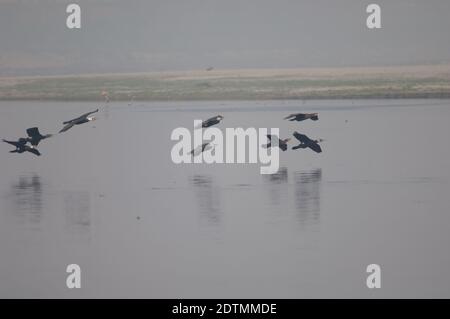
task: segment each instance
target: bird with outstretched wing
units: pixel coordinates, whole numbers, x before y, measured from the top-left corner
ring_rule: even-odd
[[[267,134],[266,137],[268,138],[269,142],[268,144],[262,145],[265,148],[269,148],[273,146],[278,146],[281,150],[286,151],[287,149],[287,142],[291,139],[289,138],[282,140],[277,137],[279,136]],[[274,141],[276,141],[274,142],[279,144],[277,145],[273,145]]]
[[[322,151],[321,146],[318,144],[323,140],[313,140],[311,139],[307,136],[303,134],[297,133],[299,132],[294,132],[293,135],[300,143],[299,145],[292,147],[292,149],[306,148],[310,148],[311,149],[317,153],[321,153]]]
[[[29,128],[26,130],[28,137],[27,139],[30,144],[34,146],[38,146],[41,141],[48,138],[52,136],[52,134],[50,134],[42,135],[39,130],[38,127],[31,127],[33,128]]]
[[[41,154],[37,149],[32,146],[31,147],[27,145],[26,145],[28,141],[24,138],[21,138],[17,141],[11,141],[5,140],[3,139],[2,141],[11,145],[15,146],[17,148],[14,150],[10,151],[10,153],[18,153],[20,154],[25,152],[29,152],[34,154],[38,156],[42,155]]]
[[[65,126],[58,132],[61,133],[65,132],[67,131],[73,127],[74,125],[78,125],[86,123],[95,120],[95,117],[89,117],[89,115],[99,112],[98,108],[97,110],[90,112],[84,114],[74,119],[67,121],[63,122],[63,123]]]

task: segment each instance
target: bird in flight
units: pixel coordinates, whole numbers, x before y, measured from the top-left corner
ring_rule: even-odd
[[[310,120],[316,121],[319,119],[318,114],[319,113],[294,113],[284,118],[285,120],[294,121],[303,121],[307,119],[312,119]]]
[[[28,128],[26,131],[28,136],[27,141],[33,146],[38,146],[41,141],[48,138],[52,137],[52,134],[50,134],[42,135],[39,131],[38,127],[34,127],[32,128]]]
[[[191,154],[193,156],[197,156],[204,152],[205,152],[214,148],[214,146],[209,142],[207,142],[200,145],[194,149],[188,154]]]
[[[9,152],[12,153],[18,153],[20,154],[25,152],[29,152],[35,154],[36,156],[40,156],[41,155],[39,151],[33,146],[28,146],[27,144],[28,140],[25,138],[21,138],[17,141],[12,141],[4,140],[3,138],[3,142],[7,143],[16,147],[16,149]]]
[[[202,128],[206,128],[214,125],[220,123],[223,119],[224,117],[221,115],[217,115],[202,122],[201,125]],[[199,128],[201,127],[196,127]]]
[[[273,146],[278,146],[281,150],[286,151],[287,149],[287,144],[290,140],[290,138],[289,138],[282,140],[277,137],[279,136],[273,135],[266,135],[269,140],[269,143],[264,145],[261,145],[265,148],[269,148]],[[276,145],[277,143],[279,145]],[[273,145],[274,143],[275,145]]]
[[[299,132],[294,132],[293,135],[296,139],[300,141],[300,144],[296,145],[297,146],[292,147],[293,150],[301,148],[303,149],[308,148],[312,149],[313,151],[317,153],[321,153],[322,151],[321,146],[318,144],[323,141],[325,141],[323,139],[313,140],[306,136],[306,135],[298,133]]]
[[[93,117],[88,116],[95,113],[99,111],[98,108],[97,110],[90,112],[84,114],[77,118],[62,123],[65,125],[64,127],[59,133],[65,132],[70,129],[75,125],[78,125],[90,122],[96,120],[96,118],[92,116]]]

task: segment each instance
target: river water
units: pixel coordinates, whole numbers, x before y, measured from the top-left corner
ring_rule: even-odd
[[[38,126],[42,133],[57,133],[62,127],[62,122],[99,107],[98,120],[72,129],[42,142],[39,147],[41,158],[30,154],[10,154],[11,147],[3,142],[0,149],[0,298],[295,298],[373,298],[450,298],[450,153],[448,139],[450,135],[450,100],[326,100],[320,101],[198,102],[117,102],[106,105],[82,102],[0,102],[0,137],[7,139],[23,137],[27,127]],[[289,137],[294,130],[324,140],[321,154],[306,150],[280,152],[280,170],[274,175],[260,175],[260,164],[173,164],[170,154],[175,142],[170,139],[171,131],[178,127],[193,128],[193,119],[204,119],[221,113],[225,119],[217,128],[279,128],[281,137]],[[81,289],[67,289],[66,266],[77,263],[81,269]],[[377,263],[381,268],[381,289],[368,289],[366,266]],[[282,119],[289,113],[319,112],[319,121],[289,122]]]

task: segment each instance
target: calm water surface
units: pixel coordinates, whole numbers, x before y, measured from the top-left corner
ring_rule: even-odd
[[[275,101],[247,102],[111,103],[107,106],[92,103],[0,102],[0,138],[12,139],[25,135],[25,128],[38,125],[43,133],[54,133],[63,127],[61,122],[100,106],[99,120],[73,129],[42,142],[39,149],[43,155],[39,158],[29,154],[10,154],[7,143],[0,146],[0,298],[95,297],[180,298],[250,298],[361,297],[365,298],[420,297],[450,298],[450,153],[448,139],[450,135],[450,100],[370,101]],[[193,128],[193,119],[203,119],[218,114],[226,118],[218,127],[279,127],[281,136],[288,137],[295,130],[316,138],[325,138],[322,155],[307,150],[289,151],[280,154],[280,170],[274,175],[259,175],[259,164],[174,165],[170,158],[172,130],[177,127]],[[382,289],[370,290],[366,287],[366,266],[374,262],[382,267]],[[82,289],[66,289],[66,265],[78,263],[82,270]],[[288,122],[281,119],[294,111],[319,111],[320,121]]]

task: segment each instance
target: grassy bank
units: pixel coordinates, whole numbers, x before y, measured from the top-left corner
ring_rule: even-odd
[[[101,91],[107,91],[111,101],[145,100],[151,101],[164,100],[250,100],[273,99],[322,99],[345,98],[450,98],[450,65],[440,65],[436,66],[427,66],[372,68],[299,69],[227,70],[146,73],[134,74],[113,74],[68,76],[0,78],[0,100],[28,100],[97,101],[102,100]]]

